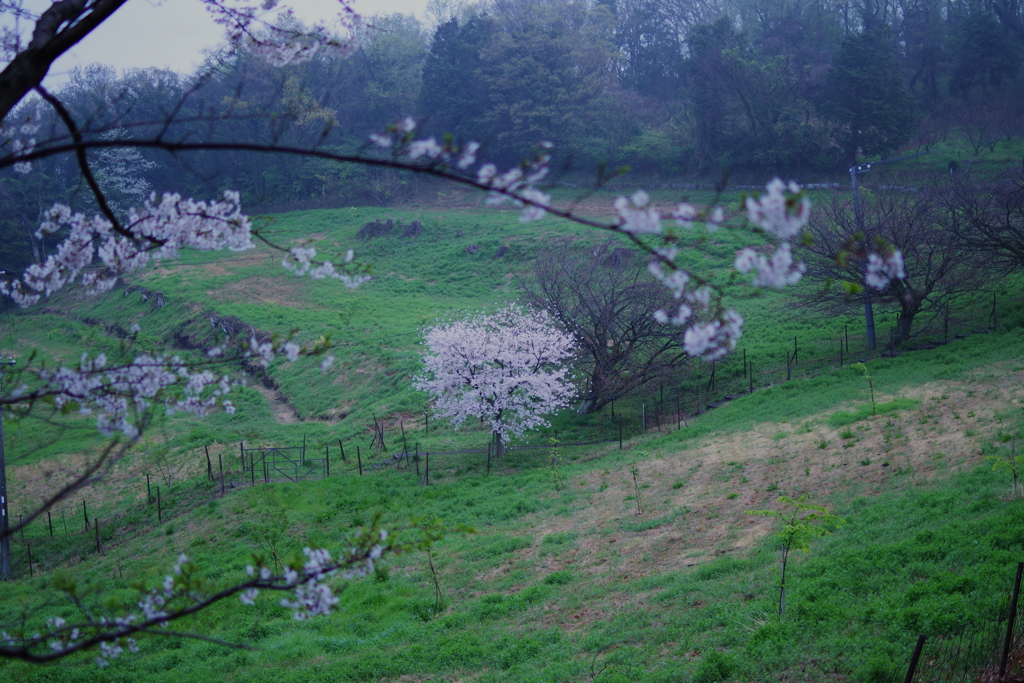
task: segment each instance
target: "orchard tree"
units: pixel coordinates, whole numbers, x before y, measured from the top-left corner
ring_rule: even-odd
[[[861,201],[860,229],[855,208],[849,199],[834,192],[822,205],[810,224],[811,243],[807,250],[816,255],[808,260],[808,278],[823,287],[808,295],[826,310],[844,308],[855,300],[850,296],[869,288],[877,291],[872,298],[877,302],[891,305],[900,313],[893,340],[897,346],[911,338],[920,319],[933,319],[945,314],[950,306],[985,290],[991,283],[992,271],[978,252],[971,249],[966,238],[968,215],[945,199],[952,188],[943,183],[912,190],[895,186],[873,192]],[[865,264],[859,260],[838,258],[841,253],[879,251]],[[883,243],[893,250],[881,255]]]
[[[995,178],[983,179],[978,173],[970,171],[952,176],[952,192],[943,197],[946,210],[964,218],[959,225],[961,237],[973,255],[988,262],[990,267],[1003,272],[1018,271],[1024,268],[1024,169],[1012,169]]]
[[[429,351],[424,358],[424,372],[415,380],[414,387],[431,395],[435,412],[449,419],[457,427],[470,417],[475,417],[488,424],[497,441],[497,453],[500,458],[508,440],[538,427],[547,425],[546,416],[568,405],[575,392],[569,379],[567,363],[574,354],[574,341],[571,335],[557,329],[546,312],[530,312],[511,306],[493,314],[474,316],[431,328],[424,337]]]
[[[520,277],[520,286],[528,303],[536,309],[548,312],[560,326],[574,335],[580,348],[582,359],[578,369],[586,380],[581,395],[580,413],[597,411],[609,403],[625,396],[647,383],[663,377],[672,370],[684,368],[691,360],[682,347],[683,332],[677,327],[660,324],[652,315],[654,311],[671,304],[671,297],[663,287],[651,278],[644,261],[617,242],[609,242],[584,252],[567,250],[564,245],[556,251],[544,252],[538,257],[533,278]]]

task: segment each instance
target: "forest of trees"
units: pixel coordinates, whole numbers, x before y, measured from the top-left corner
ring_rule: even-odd
[[[481,141],[483,158],[512,165],[544,139],[555,143],[553,167],[592,175],[600,165],[628,164],[639,175],[713,177],[726,170],[758,176],[796,175],[844,168],[861,156],[927,148],[952,132],[971,141],[975,152],[1020,133],[1024,123],[1019,67],[1024,51],[1024,2],[1014,0],[489,0],[478,4],[436,3],[430,27],[407,15],[378,16],[362,49],[350,60],[324,55],[294,67],[272,68],[247,52],[222,49],[191,76],[152,68],[119,73],[100,64],[78,69],[57,93],[88,138],[163,139],[258,143],[356,153],[367,150],[368,134],[403,116],[414,115],[429,134]],[[393,171],[287,155],[222,150],[175,155],[151,148],[93,153],[99,182],[117,206],[128,207],[155,189],[210,196],[226,186],[239,190],[250,211],[365,203],[387,204],[408,195],[411,178]],[[81,183],[73,154],[42,159],[32,174],[5,173],[0,179],[0,269],[18,270],[41,249],[33,236],[42,209],[59,200],[87,210],[92,196]],[[39,107],[44,124],[38,138],[67,135],[50,108]]]

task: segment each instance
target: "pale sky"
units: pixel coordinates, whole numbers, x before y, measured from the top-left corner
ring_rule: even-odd
[[[56,62],[46,81],[51,87],[66,80],[66,73],[75,66],[97,62],[113,66],[119,70],[135,67],[166,67],[179,71],[189,72],[202,61],[202,48],[218,44],[222,35],[221,28],[213,23],[200,0],[131,0],[109,20]],[[353,9],[364,15],[401,13],[414,14],[423,20],[427,0],[352,0]],[[329,20],[338,14],[338,0],[290,0],[286,3],[293,8],[297,17],[306,21]],[[51,4],[42,0],[33,0],[29,4],[34,9]]]

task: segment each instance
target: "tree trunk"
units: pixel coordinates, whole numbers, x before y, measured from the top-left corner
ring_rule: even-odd
[[[920,305],[916,300],[909,303],[905,302],[901,302],[900,314],[898,322],[895,330],[894,343],[898,346],[909,339],[911,334],[913,321],[916,315],[920,310]]]

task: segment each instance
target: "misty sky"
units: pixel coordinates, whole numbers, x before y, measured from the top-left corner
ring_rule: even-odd
[[[52,85],[62,82],[72,67],[97,62],[111,65],[120,70],[133,67],[167,67],[180,71],[190,71],[202,61],[202,48],[218,43],[222,34],[220,27],[211,21],[200,0],[133,0],[56,63],[46,82]],[[422,19],[427,0],[353,0],[352,6],[363,15],[402,13],[415,14]],[[301,20],[322,20],[338,16],[337,0],[291,0],[289,4]],[[33,3],[43,8],[49,2]]]

